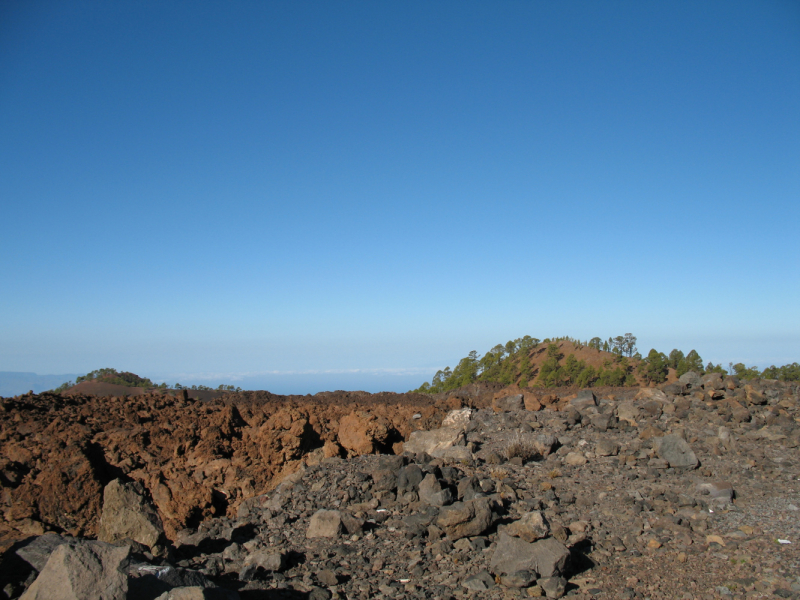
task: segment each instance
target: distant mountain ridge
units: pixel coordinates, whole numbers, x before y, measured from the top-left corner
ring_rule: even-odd
[[[10,397],[26,393],[32,390],[37,393],[49,390],[57,387],[66,381],[74,380],[80,375],[74,374],[64,374],[42,375],[31,372],[10,372],[0,371],[0,397]]]

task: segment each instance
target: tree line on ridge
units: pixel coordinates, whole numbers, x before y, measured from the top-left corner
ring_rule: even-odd
[[[506,385],[517,384],[521,387],[538,387],[551,388],[565,386],[589,387],[596,386],[636,386],[642,381],[646,383],[662,383],[667,380],[671,368],[678,377],[690,371],[702,374],[716,372],[726,375],[731,374],[746,380],[758,378],[800,381],[800,364],[794,363],[779,367],[771,366],[761,371],[756,367],[746,367],[743,363],[729,364],[728,369],[710,362],[704,367],[701,356],[693,349],[687,354],[675,348],[667,355],[652,348],[645,358],[637,351],[637,337],[627,333],[604,340],[598,336],[584,342],[568,336],[540,340],[527,335],[495,346],[480,358],[475,350],[460,360],[454,369],[447,368],[437,371],[432,380],[411,391],[422,393],[437,393],[453,390],[477,381],[498,382]],[[610,354],[598,369],[571,353],[565,357],[556,344],[562,341],[571,342],[577,350],[587,347]],[[544,346],[546,354],[535,373],[531,360],[534,350]]]

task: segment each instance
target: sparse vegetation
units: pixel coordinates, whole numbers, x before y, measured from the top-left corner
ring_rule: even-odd
[[[549,338],[542,340],[527,335],[494,347],[480,358],[475,350],[460,361],[453,371],[448,367],[437,372],[430,383],[425,382],[414,392],[433,393],[453,390],[477,381],[495,382],[548,388],[570,385],[585,387],[596,385],[620,386],[637,384],[629,359],[640,360],[636,347],[636,337],[627,333],[602,342],[599,337],[584,342],[568,336]],[[586,347],[609,352],[611,356],[602,367],[596,368],[570,354],[565,357],[557,345],[561,342],[570,342],[577,351]],[[546,358],[536,369],[531,362],[534,352],[546,344]]]
[[[535,460],[541,457],[534,439],[530,435],[526,435],[517,429],[508,440],[503,448],[503,452],[507,460],[511,460],[518,457],[524,462]]]
[[[162,389],[210,391],[225,391],[240,392],[241,388],[229,385],[220,384],[216,389],[202,385],[183,386],[179,383],[170,386],[166,383],[155,384],[148,378],[144,378],[130,372],[119,372],[113,368],[101,368],[78,377],[73,381],[66,382],[51,391],[55,393],[60,393],[82,382],[96,382],[131,387],[139,387],[147,389]]]
[[[644,359],[636,348],[637,338],[629,332],[621,336],[611,337],[604,341],[599,336],[583,341],[568,336],[540,339],[526,336],[495,346],[482,357],[474,350],[452,370],[448,367],[436,373],[430,382],[425,382],[413,392],[436,393],[451,391],[477,381],[498,382],[505,385],[516,384],[522,387],[540,387],[549,388],[565,386],[589,387],[596,386],[633,386],[650,383],[659,384],[668,380],[671,371],[677,378],[690,371],[703,375],[707,373],[733,374],[744,380],[760,378],[787,381],[800,381],[800,364],[794,363],[780,367],[771,366],[761,371],[756,367],[746,367],[743,363],[730,364],[727,370],[710,362],[704,368],[702,358],[694,348],[686,354],[675,348],[667,355],[652,348]],[[565,356],[559,346],[559,342],[570,342],[577,351],[587,348],[609,353],[600,366],[593,366],[571,353]],[[534,357],[543,352],[545,356],[534,365]]]

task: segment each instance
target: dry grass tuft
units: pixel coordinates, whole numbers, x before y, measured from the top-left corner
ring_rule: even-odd
[[[506,443],[503,449],[503,452],[507,460],[519,457],[524,462],[541,459],[541,455],[539,446],[536,441],[534,436],[525,434],[519,431],[515,431],[511,437]]]

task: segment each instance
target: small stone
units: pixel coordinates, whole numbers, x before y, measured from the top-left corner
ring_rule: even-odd
[[[338,584],[338,579],[336,575],[332,570],[328,569],[324,569],[317,573],[317,579],[319,583],[328,587],[333,586]]]
[[[285,558],[283,554],[278,552],[262,551],[258,551],[247,555],[242,568],[239,573],[239,577],[240,581],[250,581],[255,575],[259,568],[269,572],[281,572],[285,567]]]
[[[328,600],[332,597],[331,592],[323,588],[317,587],[316,586],[311,589],[308,596],[308,600]]]
[[[443,488],[437,477],[433,474],[428,474],[419,485],[419,495],[420,501],[433,506],[444,506],[452,503],[453,498],[451,491],[447,488]]]
[[[492,408],[496,413],[503,412],[515,412],[523,410],[524,406],[523,397],[522,393],[510,396],[506,396],[501,398],[497,398],[492,401]]]
[[[609,456],[614,456],[618,454],[619,448],[619,444],[611,440],[601,440],[596,444],[595,449],[595,454],[602,457]]]
[[[450,540],[455,540],[465,537],[471,537],[481,535],[492,524],[492,513],[488,501],[484,498],[476,498],[475,500],[464,502],[457,502],[451,505],[442,507],[437,518],[436,525],[444,531]]]
[[[571,466],[581,466],[587,463],[587,459],[584,454],[577,452],[569,452],[564,459],[564,463]]]
[[[562,577],[548,577],[538,581],[538,585],[542,588],[548,598],[561,598],[565,592],[567,581]]]
[[[536,575],[528,570],[522,570],[506,575],[500,576],[500,582],[503,586],[511,588],[522,588],[529,587],[532,583],[536,581]]]
[[[533,542],[541,538],[547,537],[550,531],[549,525],[540,511],[532,511],[525,514],[518,520],[510,524],[506,529],[507,534],[513,536],[518,537],[528,542]]]
[[[307,538],[316,538],[320,537],[329,538],[335,538],[340,536],[343,530],[343,525],[340,511],[326,510],[319,510],[311,517],[306,535]]]
[[[677,435],[671,434],[656,439],[654,447],[659,457],[667,461],[671,467],[686,468],[695,468],[699,465],[699,461],[687,442]]]
[[[535,585],[527,588],[527,593],[529,597],[544,597],[544,590],[539,585]]]
[[[552,537],[538,540],[534,543],[530,543],[503,532],[499,534],[497,546],[491,560],[490,567],[495,574],[510,574],[524,570],[532,571],[543,577],[549,577],[562,574],[570,555],[569,550],[560,542]]]
[[[485,591],[494,587],[495,583],[493,578],[489,572],[484,570],[477,574],[469,577],[468,577],[462,581],[462,586],[470,590],[477,591]]]

